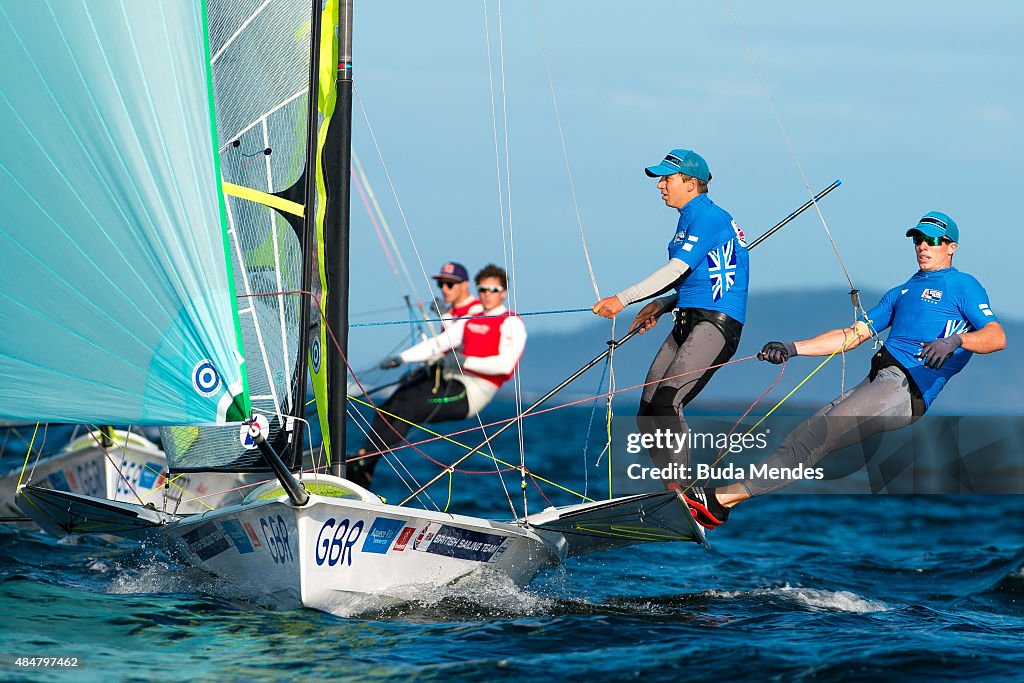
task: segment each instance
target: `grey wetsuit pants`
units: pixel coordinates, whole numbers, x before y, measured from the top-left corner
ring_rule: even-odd
[[[690,327],[677,323],[658,351],[648,373],[637,416],[637,426],[641,433],[649,434],[663,429],[683,437],[689,430],[682,410],[703,388],[716,370],[708,367],[726,362],[735,353],[735,344],[728,344],[721,330],[712,323],[703,321]],[[650,448],[649,453],[656,467],[661,468],[671,464],[689,468],[691,456],[688,437],[678,442],[679,448]],[[686,483],[687,477],[680,472],[676,483]]]
[[[812,467],[827,454],[864,440],[877,433],[895,430],[910,425],[918,419],[914,414],[910,384],[902,370],[894,366],[881,368],[873,379],[868,378],[827,405],[792,431],[767,461],[768,468],[795,468],[801,463],[806,467]],[[779,490],[793,483],[794,478],[746,479],[741,484],[751,495],[755,496]]]

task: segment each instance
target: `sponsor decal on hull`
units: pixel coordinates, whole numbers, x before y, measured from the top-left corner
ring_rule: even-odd
[[[205,522],[197,528],[185,534],[181,537],[191,551],[202,560],[207,560],[217,555],[231,547],[231,543],[221,529],[215,524],[211,522]]]
[[[240,554],[252,553],[254,549],[249,537],[239,521],[231,519],[221,523],[222,528],[230,538]]]
[[[393,550],[397,552],[405,550],[409,542],[416,530],[415,527],[405,527],[399,535]]]
[[[364,540],[361,551],[370,553],[387,554],[392,542],[404,526],[404,521],[386,518],[375,518]]]
[[[490,560],[500,548],[505,540],[504,536],[465,529],[453,526],[441,525],[439,529],[434,533],[428,545],[420,549],[433,554],[461,559],[484,562]]]

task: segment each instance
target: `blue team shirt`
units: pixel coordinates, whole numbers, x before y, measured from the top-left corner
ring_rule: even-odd
[[[891,331],[884,345],[896,360],[908,371],[922,393],[926,406],[930,405],[949,379],[963,369],[973,354],[961,347],[938,369],[926,368],[920,355],[921,343],[952,335],[980,329],[989,323],[999,321],[990,307],[987,292],[974,277],[953,268],[928,272],[919,271],[903,284],[888,291],[876,306],[866,313],[874,331],[880,332],[891,326]]]
[[[745,315],[749,277],[749,258],[744,234],[728,212],[714,204],[705,193],[689,201],[680,211],[676,231],[668,246],[668,256],[682,261],[688,265],[690,270],[678,289],[677,308],[700,308],[722,312],[741,323],[745,322]]]

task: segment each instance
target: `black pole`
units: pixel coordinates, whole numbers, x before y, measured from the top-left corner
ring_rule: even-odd
[[[250,423],[249,428],[249,436],[253,439],[264,458],[282,485],[294,506],[302,506],[309,500],[309,496],[284,463],[263,436],[259,428],[255,423]]]
[[[762,242],[802,213],[841,184],[841,180],[837,179],[830,185],[805,203],[795,211],[767,231],[756,239],[749,245],[748,249],[752,249]]]
[[[611,340],[607,342],[609,348],[594,358],[558,385],[528,407],[516,418],[507,423],[474,448],[455,461],[448,469],[454,468],[484,447],[499,435],[508,429],[609,355],[613,351],[637,334],[640,328],[635,328],[618,340]],[[752,249],[769,237],[839,185],[841,181],[837,180],[835,182],[770,229],[754,241],[747,249]],[[443,471],[415,491],[402,501],[399,505],[404,505],[445,476],[448,471]],[[657,314],[657,318],[671,310],[674,306],[668,306]]]
[[[351,136],[352,118],[352,34],[353,0],[342,0],[339,9],[339,59],[336,83],[336,106],[324,145],[325,177],[328,194],[324,231],[327,280],[327,299],[325,303],[325,314],[329,330],[333,331],[337,346],[328,339],[327,394],[331,473],[342,478],[345,474],[347,427],[347,367],[345,362],[348,352],[350,221]]]

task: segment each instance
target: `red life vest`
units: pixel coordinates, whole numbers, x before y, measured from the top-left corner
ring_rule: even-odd
[[[498,316],[491,317],[481,314],[475,315],[466,321],[462,341],[462,352],[467,357],[488,357],[498,355],[500,351],[501,335],[501,326],[509,317],[516,315],[514,311],[509,311]],[[512,370],[506,374],[486,374],[464,369],[464,372],[486,380],[499,387],[514,375],[515,365]]]
[[[472,298],[465,304],[451,307],[449,311],[453,318],[460,318],[465,317],[477,312],[482,312],[483,308],[481,303],[478,299]],[[477,311],[472,310],[476,307]]]

